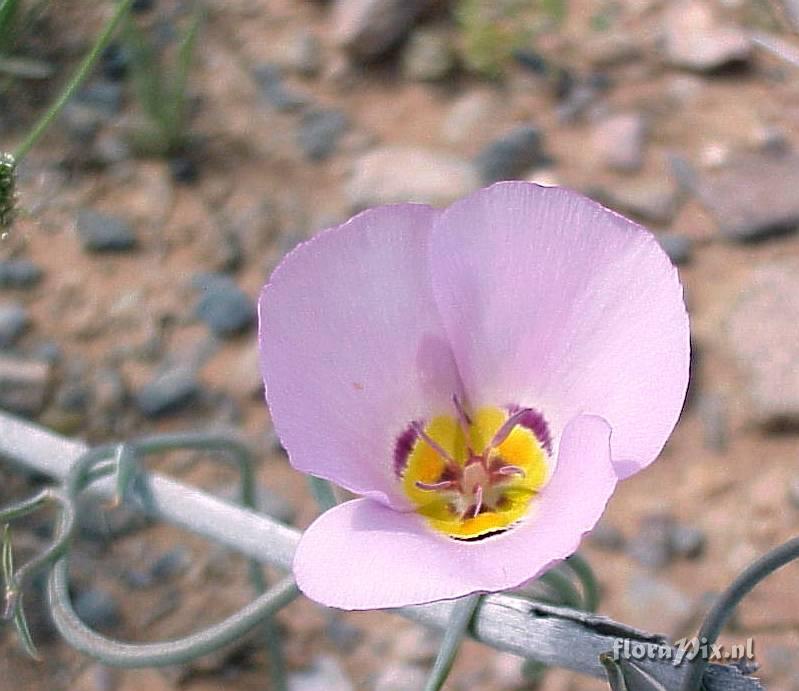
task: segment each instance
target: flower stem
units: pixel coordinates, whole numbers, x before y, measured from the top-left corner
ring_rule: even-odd
[[[442,687],[448,676],[461,643],[467,633],[482,595],[474,594],[457,601],[452,611],[446,632],[426,685],[423,691],[439,691]]]
[[[309,476],[308,480],[311,491],[317,504],[322,511],[326,511],[332,508],[338,504],[333,488],[329,482],[321,478]]]
[[[576,553],[566,559],[565,563],[575,574],[578,578],[582,586],[583,591],[584,607],[587,611],[594,612],[597,610],[600,598],[600,590],[594,572],[587,560],[583,558],[580,554]]]
[[[13,154],[17,164],[21,162],[56,118],[81,85],[88,75],[98,59],[109,43],[117,27],[128,11],[134,0],[121,0],[113,14],[97,38],[92,48],[80,65],[57,99],[39,120],[24,140],[18,146]]]
[[[709,645],[714,644],[721,632],[724,625],[744,597],[762,580],[778,569],[799,557],[799,537],[795,537],[753,562],[717,600],[706,617],[701,627],[698,638]],[[702,688],[702,678],[709,662],[704,656],[698,656],[693,662],[684,679],[681,691],[697,691]]]

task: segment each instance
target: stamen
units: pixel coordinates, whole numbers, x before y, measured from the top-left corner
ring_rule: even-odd
[[[460,399],[457,394],[453,394],[452,399],[464,438],[469,455],[473,455],[473,450],[470,443],[471,435],[470,428],[473,423],[472,419],[467,413]]]
[[[460,399],[457,394],[453,394],[452,399],[454,405],[457,411],[459,418],[467,427],[473,424],[471,417],[467,413]]]
[[[433,483],[427,483],[420,481],[415,481],[415,486],[419,489],[423,491],[437,491],[450,488],[454,486],[456,482],[448,480],[446,480]]]
[[[483,501],[483,489],[482,485],[478,485],[475,491],[475,507],[473,513],[473,517],[477,517],[482,509]]]
[[[496,473],[507,476],[511,476],[516,475],[522,477],[526,476],[526,473],[523,468],[513,465],[505,465],[495,471]]]
[[[450,465],[454,468],[458,468],[458,464],[452,456],[431,437],[425,431],[422,424],[418,422],[411,423],[419,437],[425,442]]]
[[[503,443],[514,429],[515,427],[519,425],[528,413],[532,412],[532,409],[528,408],[522,408],[510,416],[500,428],[497,432],[489,445],[489,449],[495,448]]]

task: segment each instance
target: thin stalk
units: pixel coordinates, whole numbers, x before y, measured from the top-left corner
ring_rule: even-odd
[[[317,504],[322,511],[326,511],[332,508],[338,504],[332,485],[328,481],[321,478],[309,476],[308,481],[310,489]]]
[[[39,120],[27,136],[14,152],[14,157],[17,163],[21,162],[53,122],[87,77],[104,50],[108,46],[115,31],[122,20],[127,13],[134,0],[121,0],[113,14],[95,41],[93,46],[57,99]]]
[[[466,597],[457,602],[454,607],[440,648],[429,677],[423,691],[440,691],[450,672],[461,643],[467,633],[482,595],[475,594]]]
[[[583,591],[584,607],[587,611],[594,612],[598,609],[600,594],[599,586],[592,568],[586,559],[576,553],[565,560],[565,564],[573,571],[581,583]]]
[[[799,557],[799,536],[781,545],[752,563],[717,600],[706,617],[701,627],[698,638],[709,645],[714,644],[721,632],[723,627],[742,599],[761,581],[783,566]],[[703,656],[698,656],[690,667],[682,686],[682,691],[699,691],[708,662]]]

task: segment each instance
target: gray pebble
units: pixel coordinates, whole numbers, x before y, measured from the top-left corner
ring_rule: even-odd
[[[49,363],[38,360],[4,356],[0,352],[0,408],[22,416],[31,417],[38,415],[44,407],[50,380],[51,368]]]
[[[678,266],[687,263],[691,257],[693,246],[691,239],[683,235],[670,232],[663,232],[656,235],[658,241],[665,252],[673,263]]]
[[[122,219],[89,209],[84,209],[78,212],[77,225],[78,235],[84,250],[91,252],[123,252],[133,249],[137,243],[136,237],[130,225]]]
[[[478,156],[475,163],[479,176],[484,184],[490,184],[497,181],[518,178],[542,159],[541,141],[539,130],[531,125],[525,125],[517,128],[487,145]]]
[[[199,277],[194,283],[202,290],[196,309],[196,314],[198,318],[205,322],[213,334],[224,337],[238,334],[248,329],[254,323],[256,312],[254,304],[247,294],[243,292],[231,278],[218,274],[210,274]]]
[[[297,135],[297,142],[306,157],[312,161],[322,161],[334,153],[340,136],[345,132],[348,126],[348,120],[343,112],[332,110],[319,110],[306,113],[303,117]]]
[[[670,542],[672,551],[676,556],[691,559],[699,558],[704,552],[706,544],[706,536],[703,530],[695,526],[683,525],[675,525],[670,536]]]
[[[435,28],[423,28],[415,31],[411,36],[402,56],[402,66],[405,76],[410,79],[421,81],[436,81],[446,78],[453,70],[455,66],[455,55],[450,36],[446,31]]]
[[[97,589],[84,590],[77,596],[74,602],[74,609],[79,618],[90,628],[110,630],[117,628],[121,623],[122,619],[120,609],[114,597],[108,592]]]
[[[148,417],[157,417],[176,412],[191,403],[199,395],[201,388],[200,383],[193,368],[185,366],[176,366],[161,372],[134,393],[134,401],[137,409],[144,415]]]
[[[4,260],[0,262],[0,288],[21,289],[26,289],[35,286],[40,280],[42,276],[42,270],[32,262],[27,260]]]
[[[121,111],[123,99],[123,88],[121,83],[108,80],[98,79],[84,86],[76,95],[75,102],[93,109],[106,118],[110,118],[116,115]]]
[[[671,537],[675,523],[673,518],[667,515],[653,515],[642,519],[638,533],[627,543],[627,553],[630,557],[643,566],[653,569],[660,569],[668,565],[672,559],[673,555]]]
[[[288,112],[297,110],[306,105],[308,99],[285,86],[280,68],[276,65],[267,63],[256,67],[254,71],[254,76],[260,88],[261,93],[267,103],[280,112]]]
[[[18,303],[9,303],[7,304],[0,304],[0,348],[8,348],[14,345],[26,330],[29,324],[29,316],[27,311],[23,306]]]
[[[96,542],[107,542],[119,537],[129,535],[146,527],[149,522],[145,515],[139,511],[131,501],[122,502],[119,506],[111,508],[107,499],[89,494],[83,494],[78,503],[77,524],[83,537]]]
[[[186,571],[190,565],[192,560],[190,552],[183,546],[178,546],[157,557],[149,571],[153,578],[158,581],[165,581],[177,577]]]
[[[327,637],[333,642],[337,649],[345,653],[352,652],[360,643],[363,639],[363,631],[357,627],[351,624],[336,613],[331,613],[330,619],[326,628]]]
[[[625,539],[621,530],[605,521],[600,521],[599,523],[589,535],[590,543],[600,549],[613,552],[622,550],[625,545]]]

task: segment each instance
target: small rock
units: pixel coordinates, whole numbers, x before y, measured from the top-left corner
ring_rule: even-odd
[[[110,368],[100,368],[94,372],[92,380],[94,392],[93,405],[99,415],[114,415],[119,413],[123,408],[127,398],[127,389],[123,378],[117,370]]]
[[[117,43],[112,43],[102,52],[101,62],[102,72],[105,78],[111,81],[122,81],[127,74],[130,63],[130,56],[127,50]]]
[[[698,0],[682,0],[671,4],[664,15],[664,47],[667,61],[674,66],[702,72],[710,72],[735,63],[742,63],[748,60],[751,52],[751,43],[746,33],[738,27],[720,24],[709,6]]]
[[[643,117],[638,113],[619,113],[608,118],[597,124],[592,133],[592,145],[601,163],[611,169],[623,172],[634,172],[640,169],[643,164],[646,129]]]
[[[462,96],[451,106],[442,126],[441,136],[448,142],[454,144],[462,144],[468,142],[478,132],[485,122],[490,121],[494,115],[496,104],[496,95],[492,92],[484,90],[473,90]]]
[[[315,35],[305,30],[299,30],[283,45],[280,54],[281,65],[287,70],[308,77],[315,76],[320,71],[322,64],[321,46]]]
[[[447,77],[453,70],[455,66],[455,54],[449,33],[441,28],[434,27],[419,29],[413,33],[403,53],[402,60],[402,69],[406,78],[418,81],[438,81]]]
[[[39,414],[44,406],[50,379],[51,368],[49,363],[38,360],[18,358],[0,355],[0,408],[24,416],[34,416]]]
[[[377,59],[394,47],[407,35],[417,18],[430,4],[429,0],[336,0],[334,7],[333,22],[335,36],[338,43],[347,49],[352,56],[363,61],[369,61]]]
[[[426,682],[429,673],[416,665],[396,664],[388,664],[380,673],[374,685],[374,691],[408,691],[414,689],[424,689]]]
[[[616,552],[625,548],[625,539],[624,535],[620,529],[604,520],[601,520],[589,535],[589,541],[594,546],[605,551]]]
[[[351,652],[360,644],[364,637],[363,631],[342,618],[340,614],[331,611],[326,631],[327,636],[333,643],[337,649],[345,653]]]
[[[179,546],[164,553],[155,560],[149,570],[152,577],[155,581],[167,581],[180,575],[188,569],[192,562],[191,554],[184,546]]]
[[[322,655],[316,659],[310,669],[288,674],[288,691],[353,691],[354,687],[345,675],[336,659],[327,655]]]
[[[501,180],[516,179],[542,159],[541,140],[539,129],[529,125],[522,125],[487,145],[480,153],[475,162],[478,173],[483,184],[489,184]]]
[[[120,625],[122,620],[120,608],[112,595],[106,591],[95,589],[82,591],[75,599],[74,608],[77,615],[89,628],[109,631],[116,628]]]
[[[799,153],[778,157],[763,155],[754,155],[743,157],[718,174],[700,181],[697,192],[701,201],[712,213],[718,222],[720,234],[732,240],[743,241],[753,241],[796,230],[799,226],[799,196],[796,192],[799,187]]]
[[[196,398],[201,389],[196,373],[192,367],[177,365],[158,374],[134,394],[134,401],[137,408],[142,414],[148,417],[157,417],[178,411],[186,406]]]
[[[260,88],[260,92],[266,101],[276,110],[280,112],[289,112],[297,110],[306,105],[309,99],[285,86],[280,69],[277,65],[267,63],[255,68],[254,76]]]
[[[119,113],[122,103],[122,91],[120,83],[109,80],[99,80],[87,85],[84,89],[80,90],[74,99],[66,105],[62,115],[64,125],[74,139],[82,144],[91,140],[103,125]]]
[[[130,225],[124,220],[89,209],[84,209],[78,212],[77,225],[78,235],[84,250],[91,252],[123,252],[133,249],[137,243],[136,237]]]
[[[35,286],[40,280],[42,276],[42,271],[37,265],[30,261],[26,260],[0,260],[0,288],[9,289],[27,289]]]
[[[661,569],[669,564],[673,556],[671,537],[675,523],[672,517],[665,515],[652,515],[644,519],[638,532],[627,544],[627,554],[641,565],[653,569]]]
[[[123,96],[123,89],[120,83],[108,80],[96,80],[89,83],[78,92],[74,101],[95,110],[106,119],[116,116],[122,110]]]
[[[189,185],[195,183],[199,178],[199,169],[194,159],[188,155],[184,154],[170,157],[168,161],[169,170],[173,180],[178,183]]]
[[[387,146],[370,151],[355,161],[353,174],[346,189],[351,203],[356,209],[398,202],[418,202],[444,206],[476,189],[479,185],[479,181],[471,165],[462,159],[420,148],[399,146]]]
[[[235,335],[243,332],[249,328],[255,320],[256,310],[251,298],[239,288],[237,284],[230,277],[219,274],[208,274],[197,278],[195,283],[201,290],[200,298],[196,307],[196,314],[198,318],[205,322],[213,334],[223,337]]]
[[[668,181],[660,179],[646,179],[634,178],[622,185],[617,185],[606,190],[598,190],[598,196],[601,202],[613,209],[626,214],[630,214],[646,222],[650,222],[664,225],[669,223],[673,217],[676,209],[677,197],[677,192],[674,185]]]
[[[128,499],[117,506],[112,507],[107,499],[95,495],[83,493],[78,501],[77,524],[82,537],[97,542],[105,543],[117,538],[129,535],[145,528],[149,523],[148,519],[136,506],[134,501]]]
[[[339,111],[331,110],[318,110],[305,113],[301,121],[297,136],[298,144],[307,158],[312,161],[322,161],[334,153],[339,139],[348,127],[348,120],[345,114]]]
[[[688,263],[691,257],[693,246],[692,240],[687,236],[671,232],[661,232],[655,236],[672,263],[678,266]]]
[[[729,344],[748,380],[746,387],[753,405],[753,417],[759,424],[769,427],[799,424],[799,341],[796,337],[796,326],[799,322],[799,262],[784,260],[760,265],[741,288],[740,295],[727,320]]]
[[[590,36],[589,40],[582,48],[590,63],[596,68],[604,69],[634,62],[641,59],[645,52],[640,41],[641,37],[636,35],[632,32],[628,32],[621,30],[612,30],[604,32],[596,32]]]
[[[704,552],[706,544],[706,536],[702,529],[695,526],[683,525],[679,524],[674,526],[671,532],[670,539],[671,548],[674,555],[680,557],[688,559],[695,559],[701,556]]]
[[[700,393],[698,404],[699,414],[702,425],[703,443],[706,448],[716,453],[723,453],[727,450],[729,435],[729,429],[726,406],[722,397],[716,394],[708,392]],[[692,378],[697,375],[692,367]]]
[[[795,508],[799,509],[799,476],[796,476],[790,481],[788,491],[788,498],[790,502]]]
[[[8,348],[14,345],[26,330],[29,324],[29,318],[28,311],[21,305],[17,303],[9,303],[7,304],[0,304],[0,349]]]
[[[687,596],[667,582],[642,574],[634,574],[623,594],[622,604],[627,613],[623,620],[630,625],[652,628],[654,622],[658,631],[670,635],[676,635],[693,614],[693,603]]]

